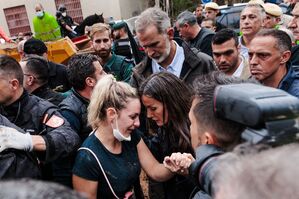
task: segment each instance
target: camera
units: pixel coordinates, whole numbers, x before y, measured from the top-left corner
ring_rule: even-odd
[[[227,120],[230,120],[246,126],[246,129],[242,132],[241,137],[242,141],[251,144],[266,144],[274,147],[293,142],[298,140],[299,125],[298,115],[299,117],[299,99],[282,90],[251,83],[246,83],[242,84],[221,85],[217,86],[214,93],[213,106],[213,111],[216,117]],[[223,154],[224,152],[221,148],[214,145],[202,145],[196,149],[196,161],[192,163],[189,169],[189,174],[195,179],[201,190],[210,195],[212,195],[213,168],[217,163],[219,155]]]
[[[248,128],[242,133],[242,140],[253,144],[258,144],[262,143],[271,145],[272,146],[277,146],[293,142],[297,139],[297,135],[299,130],[299,126],[297,117],[299,116],[299,99],[282,90],[277,89],[256,84],[244,83],[246,84],[240,84],[222,85],[217,87],[214,94],[214,112],[217,117],[230,120],[244,125]]]

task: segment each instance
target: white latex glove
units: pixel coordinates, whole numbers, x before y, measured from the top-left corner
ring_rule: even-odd
[[[77,32],[73,30],[72,29],[72,33],[76,35],[77,35]]]
[[[1,152],[6,149],[9,148],[17,149],[27,151],[32,151],[33,147],[32,139],[30,134],[28,133],[24,134],[16,130],[16,129],[0,125],[0,152]]]

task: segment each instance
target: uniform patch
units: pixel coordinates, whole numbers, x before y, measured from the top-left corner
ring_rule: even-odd
[[[53,128],[57,128],[63,125],[64,123],[64,119],[56,115],[52,115],[50,118],[48,118],[48,114],[46,114],[43,120],[43,123],[48,126]]]

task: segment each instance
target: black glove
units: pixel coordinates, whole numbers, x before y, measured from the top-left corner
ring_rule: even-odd
[[[203,145],[202,145],[196,149],[196,160],[190,165],[189,170],[189,175],[193,178],[200,189],[205,191],[206,193],[211,194],[211,189],[210,184],[211,175],[210,171],[214,165],[214,161],[210,158],[214,157],[218,156],[224,153],[224,151],[219,147],[215,145],[205,144]],[[209,159],[212,161],[207,162]],[[204,166],[204,168],[201,167]]]

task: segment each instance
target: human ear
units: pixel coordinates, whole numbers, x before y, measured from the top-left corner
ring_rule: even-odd
[[[20,83],[17,79],[13,79],[9,82],[11,82],[12,88],[12,89],[16,90],[20,87]]]
[[[28,85],[30,85],[30,86],[34,84],[34,77],[30,75],[29,77],[28,75],[28,81],[27,79]]]
[[[112,122],[116,117],[117,119],[117,112],[115,108],[110,107],[106,109],[106,114],[108,121]]]
[[[174,37],[174,29],[171,27],[167,29],[167,35],[170,40],[172,40]]]
[[[204,136],[203,144],[217,144],[216,137],[212,134],[210,132],[206,132],[205,131]]]
[[[284,51],[281,56],[281,64],[285,64],[288,60],[289,62],[289,60],[291,56],[291,52],[288,50],[289,51]]]
[[[275,19],[276,23],[278,23],[282,20],[280,19],[282,18],[278,17]]]
[[[90,87],[94,87],[96,83],[95,79],[91,77],[87,77],[85,80],[85,84]]]

